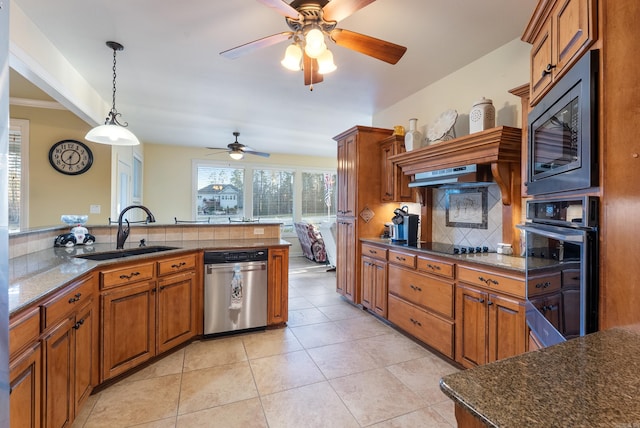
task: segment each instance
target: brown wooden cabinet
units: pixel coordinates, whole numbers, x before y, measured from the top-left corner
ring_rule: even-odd
[[[380,141],[392,135],[392,130],[360,126],[356,126],[333,138],[337,143],[337,214],[336,273],[337,291],[355,303],[360,303],[361,266],[359,237],[376,237],[382,234],[385,222],[391,219],[394,206],[381,201],[381,161]]]
[[[387,279],[387,249],[382,247],[366,243],[362,243],[361,254],[362,254],[361,263],[361,277],[362,305],[366,308],[380,316],[386,318],[387,316],[387,296],[388,292]]]
[[[36,342],[21,354],[15,357],[10,364],[9,370],[10,394],[10,428],[41,428],[41,404],[42,388],[41,384],[42,368],[41,370],[42,359],[41,346],[39,342]]]
[[[473,367],[525,352],[528,334],[525,317],[524,303],[525,289],[524,278],[483,268],[467,266],[458,266],[458,282],[456,292],[456,361],[466,367]]]
[[[288,320],[288,266],[289,250],[287,246],[282,248],[275,248],[269,249],[268,280],[268,293],[267,322],[268,326],[273,326],[285,324]]]
[[[548,0],[539,2],[534,14],[534,18],[529,24],[522,39],[532,44],[530,63],[531,81],[531,89],[530,99],[531,105],[536,104],[540,99],[570,67],[593,43],[597,38],[596,0]]]
[[[101,320],[102,324],[101,347],[101,382],[130,370],[149,359],[193,338],[198,333],[198,296],[202,289],[198,285],[198,262],[196,253],[183,255],[107,269],[100,271],[101,285]]]
[[[399,166],[393,164],[390,157],[405,152],[404,136],[393,135],[382,140],[380,144],[381,158],[381,200],[385,202],[390,202],[415,201],[411,187],[409,189],[410,176],[403,174]]]

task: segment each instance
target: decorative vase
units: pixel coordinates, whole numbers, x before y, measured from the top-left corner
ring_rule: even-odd
[[[406,151],[410,151],[414,149],[420,148],[422,144],[422,133],[417,130],[417,124],[418,118],[410,118],[409,121],[409,130],[405,134],[405,142],[404,140]]]
[[[478,132],[495,127],[495,109],[492,103],[492,100],[482,97],[482,99],[474,103],[469,115],[469,132],[472,133]]]

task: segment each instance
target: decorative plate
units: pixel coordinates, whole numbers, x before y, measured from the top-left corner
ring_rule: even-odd
[[[428,129],[427,132],[427,137],[429,141],[434,141],[439,140],[447,134],[454,126],[457,119],[458,115],[457,111],[453,109],[449,109],[442,113]]]

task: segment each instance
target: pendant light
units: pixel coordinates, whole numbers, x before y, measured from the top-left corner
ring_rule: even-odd
[[[140,143],[136,136],[126,128],[128,126],[128,122],[120,123],[117,118],[122,114],[117,112],[115,104],[116,92],[116,52],[124,49],[123,45],[119,43],[107,40],[106,45],[113,50],[113,79],[112,102],[112,107],[108,114],[104,125],[97,126],[88,132],[85,137],[88,141],[104,144],[123,146],[128,146],[139,145]]]

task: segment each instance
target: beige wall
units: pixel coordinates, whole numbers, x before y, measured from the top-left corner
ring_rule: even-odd
[[[224,153],[216,155],[207,156],[211,151],[204,148],[183,147],[151,144],[146,144],[144,148],[144,203],[154,214],[159,223],[173,223],[175,216],[179,219],[191,219],[193,210],[192,193],[192,169],[193,159],[224,163],[233,166],[259,163],[274,166],[296,166],[318,168],[336,168],[337,164],[336,158],[327,158],[304,156],[273,154],[268,158],[246,156],[243,161],[233,161]]]
[[[17,106],[11,105],[10,110],[10,118],[29,120],[29,227],[39,227],[62,224],[59,217],[64,214],[88,214],[90,224],[107,224],[111,197],[110,187],[111,147],[86,141],[83,137],[91,127],[72,113],[65,110],[58,110]],[[66,139],[73,139],[83,142],[89,146],[94,156],[93,166],[84,174],[73,176],[64,175],[54,170],[50,165],[48,159],[49,150],[54,143]],[[101,214],[89,214],[89,208],[93,204],[101,206]]]
[[[469,134],[468,114],[474,102],[484,97],[491,99],[496,110],[496,125],[521,127],[520,112],[520,99],[507,91],[529,81],[529,53],[532,46],[516,39],[401,101],[389,108],[375,114],[373,120],[374,126],[387,127],[394,125],[404,125],[408,130],[408,120],[413,117],[418,118],[418,129],[426,136],[426,127],[435,121],[442,112],[448,109],[455,109],[458,113],[455,129],[457,138]]]

